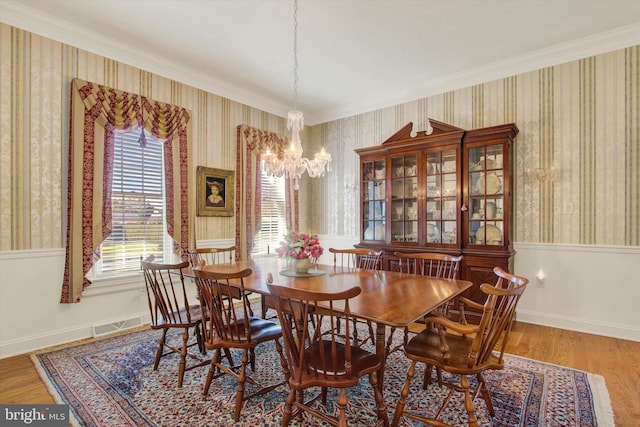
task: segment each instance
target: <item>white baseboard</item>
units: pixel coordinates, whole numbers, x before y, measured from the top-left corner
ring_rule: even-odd
[[[586,321],[585,319],[571,318],[523,310],[517,310],[516,320],[520,322],[533,324],[584,333],[592,334],[633,341],[640,342],[640,328],[634,328],[624,325],[600,323]]]
[[[38,335],[29,336],[18,339],[3,341],[0,346],[0,359],[33,352],[56,346],[94,337],[94,324],[83,324],[76,327],[53,331],[48,331]],[[142,320],[142,324],[148,324],[150,321],[149,313],[145,312],[138,315]]]

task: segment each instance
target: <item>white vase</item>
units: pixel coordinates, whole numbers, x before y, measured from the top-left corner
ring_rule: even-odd
[[[302,259],[294,259],[293,266],[296,273],[301,273],[306,274],[310,268],[311,264],[311,262],[310,258],[306,258]]]

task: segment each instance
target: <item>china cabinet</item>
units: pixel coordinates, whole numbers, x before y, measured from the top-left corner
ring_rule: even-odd
[[[393,253],[397,251],[412,252],[438,252],[464,256],[460,277],[473,282],[474,286],[465,295],[479,302],[483,298],[478,286],[484,282],[495,283],[493,267],[499,266],[508,271],[513,271],[511,178],[512,174],[512,145],[518,130],[515,123],[466,131],[431,119],[432,133],[413,129],[413,124],[409,123],[380,145],[355,150],[360,159],[361,189],[360,215],[361,219],[361,237],[359,246],[384,251],[383,268],[398,271],[398,262]]]

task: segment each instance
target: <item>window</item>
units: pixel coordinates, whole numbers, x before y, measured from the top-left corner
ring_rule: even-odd
[[[254,239],[254,245],[252,251],[252,255],[257,256],[266,256],[271,254],[275,254],[275,249],[287,231],[285,211],[285,177],[280,177],[268,176],[266,172],[262,171],[261,180],[261,225],[259,230]]]
[[[147,143],[145,149],[140,146],[140,130],[123,133],[117,133],[115,138],[112,192],[112,218],[113,228],[112,233],[102,244],[100,248],[101,257],[94,267],[94,277],[122,272],[139,270],[141,257],[155,256],[157,261],[162,261],[171,246],[165,222],[164,185],[163,160],[163,143],[145,132]]]

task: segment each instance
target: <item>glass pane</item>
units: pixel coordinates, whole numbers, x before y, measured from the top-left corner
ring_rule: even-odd
[[[376,182],[376,185],[374,189],[374,193],[375,199],[380,200],[384,200],[385,198],[385,182],[383,181],[378,181],[380,182]]]
[[[402,179],[393,179],[392,184],[393,188],[392,193],[392,195],[394,199],[401,199],[405,197],[404,190],[404,180]]]
[[[397,221],[392,223],[392,240],[398,242],[404,241],[404,226],[403,222]]]
[[[402,200],[394,200],[392,204],[392,220],[403,220],[404,218],[404,204]]]
[[[440,222],[436,221],[427,221],[427,243],[441,243],[441,239]]]
[[[434,176],[427,176],[427,197],[438,197],[441,195],[440,182],[440,175],[436,175]]]
[[[443,228],[442,237],[442,243],[452,244],[456,243],[457,233],[456,221],[442,221]]]
[[[374,222],[372,221],[364,221],[363,226],[364,233],[363,234],[363,240],[373,240],[373,236]]]
[[[437,174],[441,173],[440,158],[440,152],[431,152],[427,154],[427,166],[426,170],[428,175]]]
[[[405,241],[412,242],[416,242],[417,240],[417,221],[408,221],[407,223],[406,221],[405,237]]]
[[[484,173],[478,172],[474,172],[470,174],[470,190],[471,194],[482,194],[484,191]]]
[[[400,157],[398,158],[393,158],[392,161],[392,177],[397,178],[405,177],[404,176],[404,158]]]
[[[384,205],[383,203],[378,201],[379,202],[374,202],[374,219],[376,220],[380,220],[384,219]]]
[[[486,170],[497,169],[503,169],[503,145],[493,145],[486,147]]]
[[[374,171],[373,162],[365,162],[367,163],[363,163],[363,172],[362,170],[363,176],[363,181],[369,181],[374,179]]]
[[[385,226],[384,222],[376,221],[375,220],[374,229],[374,239],[377,240],[385,240]]]
[[[375,198],[374,193],[374,183],[370,181],[368,182],[364,182],[363,185],[363,200],[372,200]]]
[[[384,159],[379,161],[375,161],[374,164],[374,179],[379,180],[381,180],[385,179],[385,163]]]
[[[418,214],[417,209],[417,205],[416,203],[412,201],[408,201],[405,205],[405,219],[410,220],[417,220],[417,216]]]
[[[442,173],[456,173],[456,150],[449,150],[442,153]]]
[[[469,170],[474,171],[483,170],[484,168],[483,155],[484,157],[484,147],[477,148],[469,148]]]
[[[405,197],[412,198],[417,198],[418,194],[417,185],[417,179],[418,178],[415,177],[411,178],[407,178],[405,181]]]
[[[446,220],[455,220],[456,218],[456,200],[454,199],[445,199],[447,200],[443,200],[443,205],[442,218]]]
[[[427,203],[427,220],[436,220],[441,218],[440,200],[438,199],[434,199],[432,200],[428,200]]]
[[[457,191],[456,180],[456,174],[443,174],[443,187],[442,196],[455,196]]]

